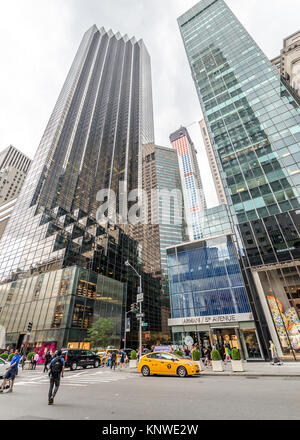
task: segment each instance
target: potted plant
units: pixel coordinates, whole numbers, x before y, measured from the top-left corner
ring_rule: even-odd
[[[200,351],[196,349],[192,351],[192,357],[193,361],[197,363],[199,367],[199,370],[202,371],[204,370],[201,359]]]
[[[174,353],[174,355],[176,355],[180,357],[183,357],[183,352],[180,350],[175,350]]]
[[[131,368],[135,368],[137,367],[137,363],[136,358],[137,360],[137,355],[135,350],[132,350],[130,356],[129,367]]]
[[[244,371],[242,362],[239,350],[237,348],[233,348],[231,354],[232,361],[231,359],[232,370],[233,372],[237,372]]]
[[[214,349],[213,351],[212,349],[211,355],[212,361],[212,365],[213,371],[220,372],[224,371],[221,356],[218,350]]]

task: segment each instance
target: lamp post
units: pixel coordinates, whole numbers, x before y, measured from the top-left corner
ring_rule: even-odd
[[[142,347],[142,305],[143,299],[139,300],[137,299],[138,304],[139,302],[139,360],[141,359]],[[142,292],[142,278],[141,276],[136,270],[129,262],[128,259],[125,263],[125,265],[132,268],[139,278],[139,286],[138,293],[141,294]]]

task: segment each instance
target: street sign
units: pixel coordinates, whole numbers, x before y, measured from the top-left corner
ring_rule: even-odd
[[[142,293],[142,289],[139,285],[137,289],[138,293],[138,294]]]
[[[138,295],[137,293],[137,303],[139,303],[143,301],[144,299],[144,294],[143,293],[139,293]]]
[[[135,315],[137,316],[135,317],[140,318],[142,318],[146,315],[144,313],[140,313]]]
[[[143,327],[147,327],[148,325],[148,323],[143,322],[142,325]]]

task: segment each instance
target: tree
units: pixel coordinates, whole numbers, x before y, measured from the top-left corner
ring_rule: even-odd
[[[99,318],[92,326],[88,331],[88,336],[87,340],[90,342],[92,347],[107,347],[112,339],[113,335],[114,327],[111,319],[107,318]]]

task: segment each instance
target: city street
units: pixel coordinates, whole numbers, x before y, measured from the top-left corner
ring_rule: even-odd
[[[47,374],[37,371],[20,371],[16,381],[14,393],[0,395],[0,419],[21,420],[55,419],[60,420],[72,419],[89,420],[192,420],[226,420],[253,419],[260,420],[269,419],[276,420],[281,419],[296,420],[300,418],[300,406],[299,395],[300,377],[214,376],[190,377],[186,378],[153,376],[145,378],[129,370],[115,371],[106,368],[96,369],[95,368],[71,372],[66,370],[54,406],[48,406],[47,397],[49,380]]]

